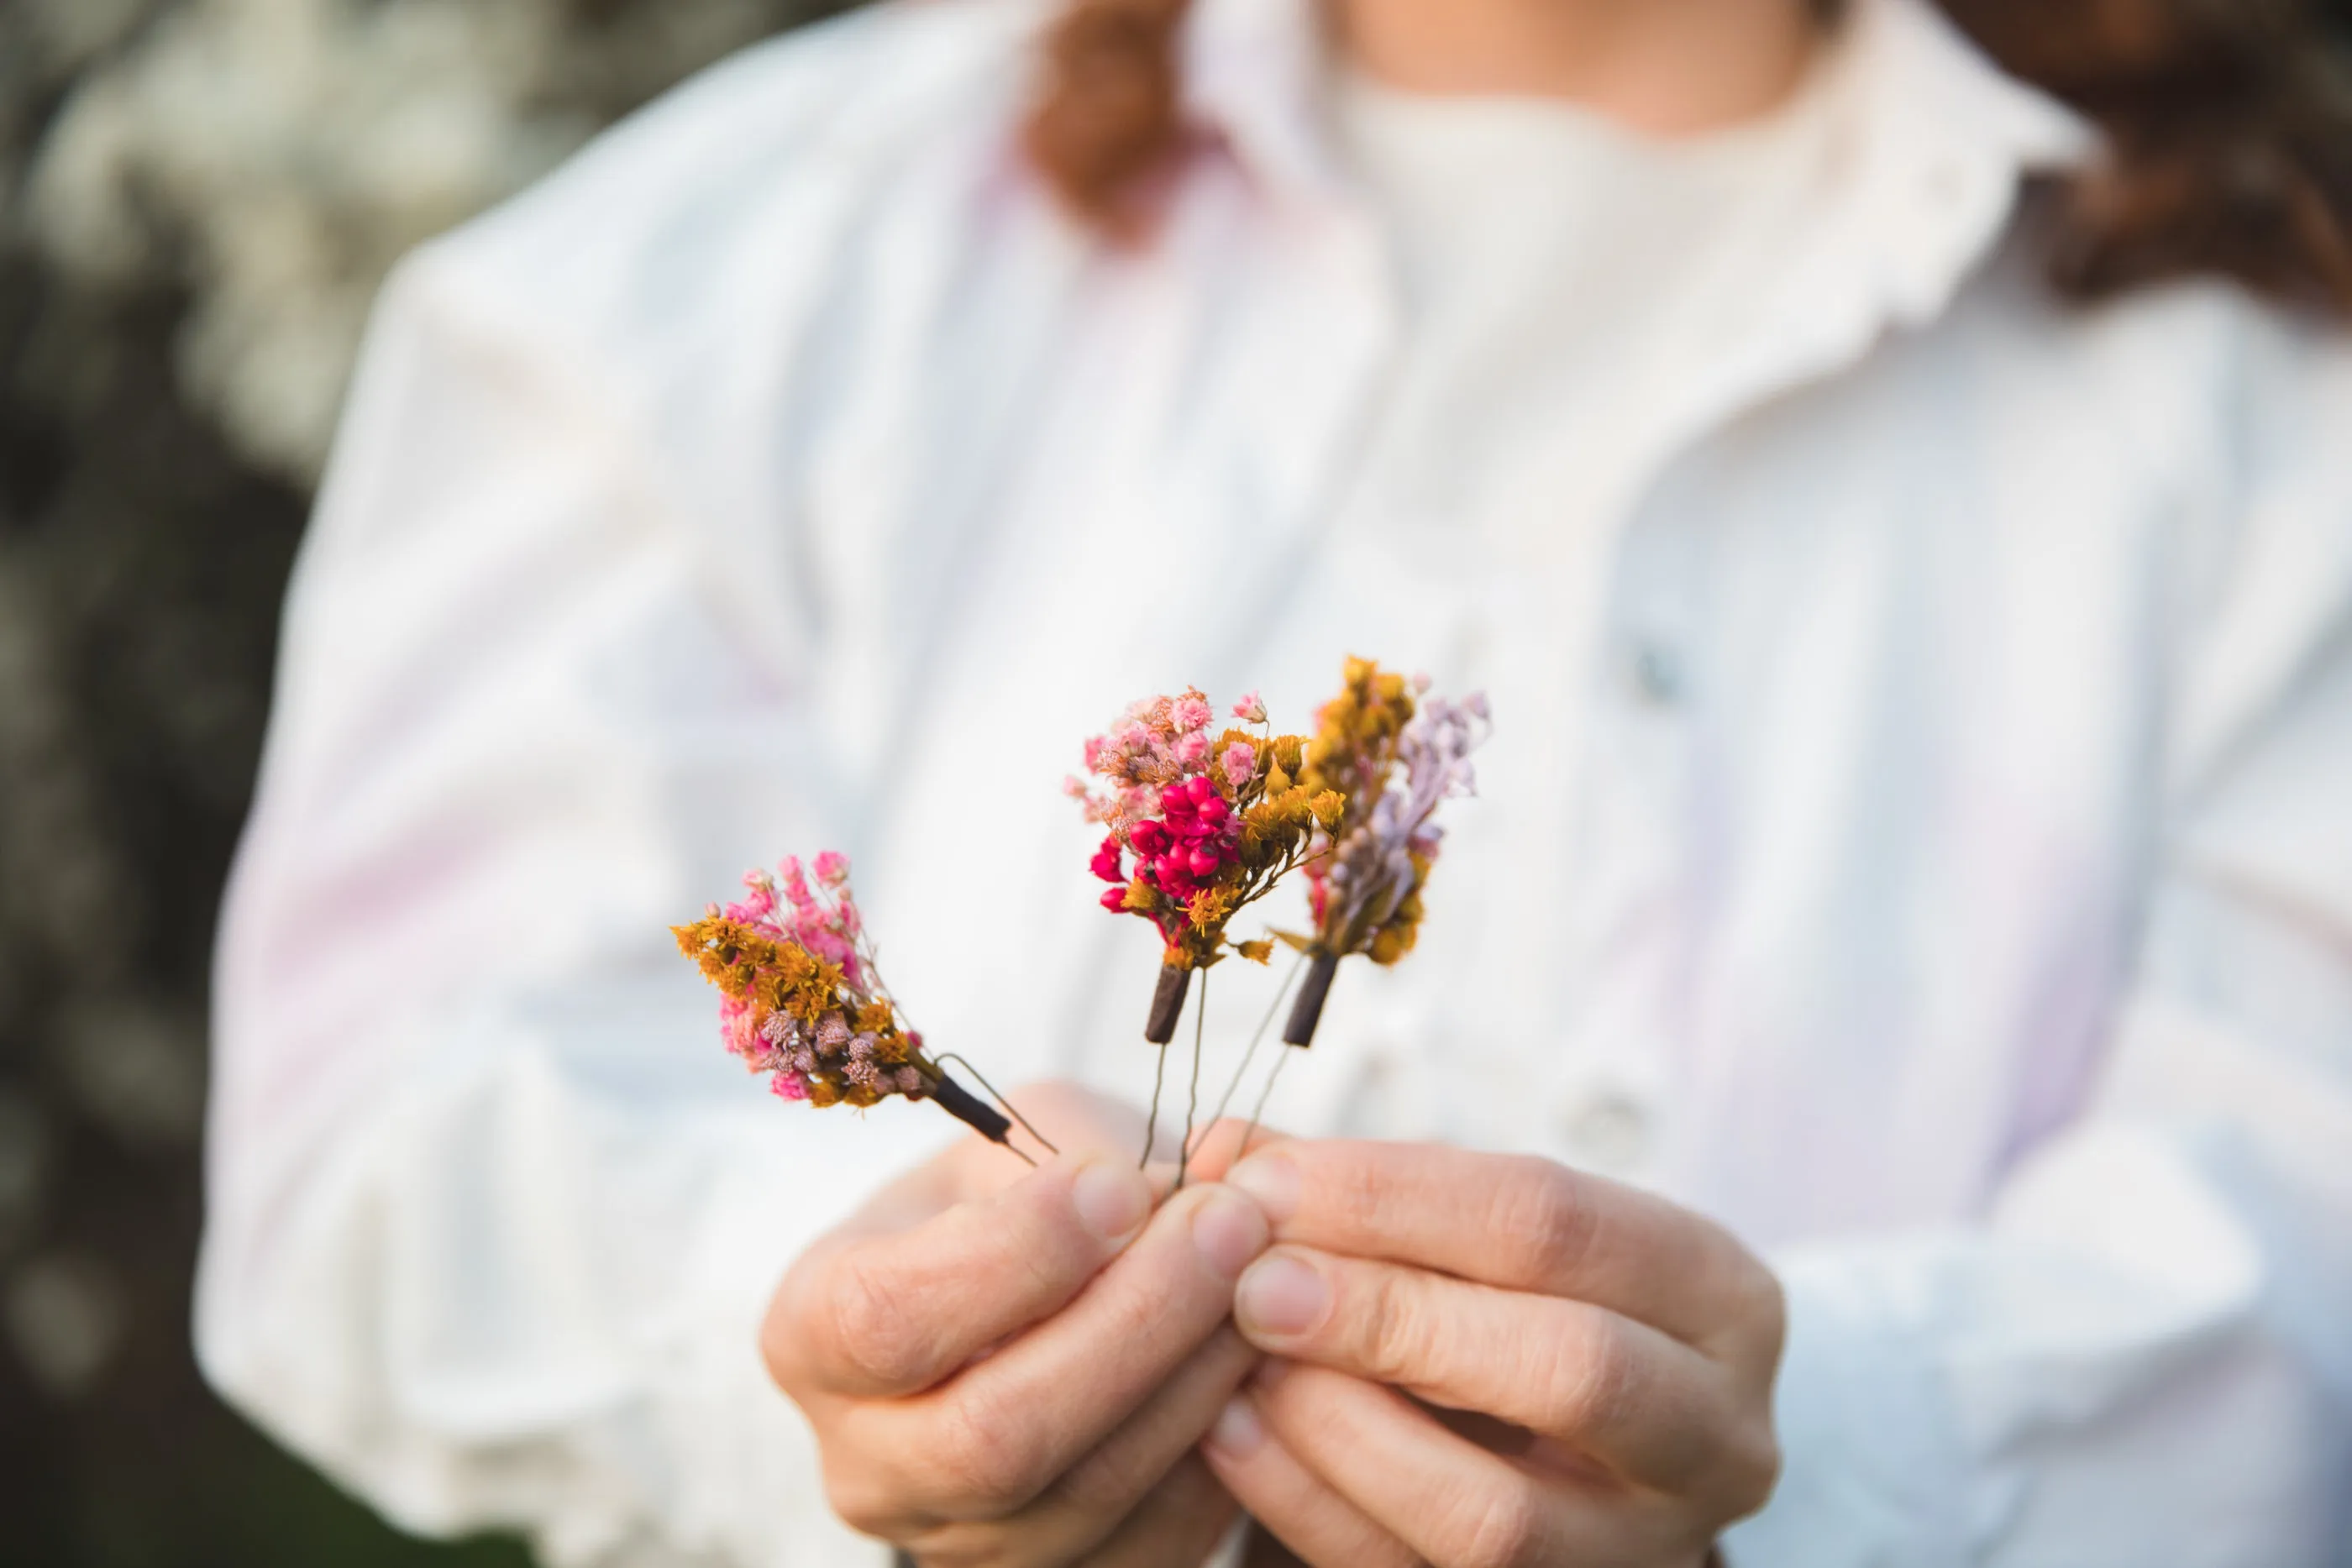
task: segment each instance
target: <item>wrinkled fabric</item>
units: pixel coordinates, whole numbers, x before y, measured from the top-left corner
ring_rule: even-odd
[[[1718,1218],[1768,1252],[1791,1294],[1780,1491],[1725,1543],[1734,1566],[2345,1564],[2352,1549],[2352,352],[2214,284],[2071,311],[2036,280],[2025,179],[2086,155],[2083,127],[1995,72],[1916,0],[1860,5],[1821,85],[1824,151],[1790,195],[1805,215],[1684,329],[1707,350],[1669,377],[1633,377],[1602,486],[1561,430],[1559,473],[1467,520],[1437,499],[1464,476],[1387,406],[1412,329],[1390,242],[1328,131],[1321,52],[1304,0],[1202,0],[1185,40],[1201,144],[1150,247],[1102,246],[1055,210],[1013,148],[1040,4],[889,5],[742,54],[618,128],[530,193],[411,258],[385,290],[290,598],[276,717],[220,942],[209,1201],[195,1333],[207,1375],[268,1430],[412,1529],[522,1528],[556,1563],[878,1563],[826,1511],[812,1443],[753,1349],[765,1294],[803,1244],[957,1129],[929,1106],[823,1114],[774,1103],[719,1050],[711,998],[667,936],[752,862],[830,846],[850,853],[890,981],[930,1035],[1005,1082],[1070,1072],[1140,1101],[1152,937],[1095,906],[1087,834],[1057,790],[1081,737],[1144,691],[1255,686],[1296,727],[1356,651],[1491,695],[1498,727],[1432,884],[1423,947],[1392,972],[1343,971],[1314,1050],[1287,1067],[1272,1113],[1290,1127],[1531,1151],[1650,1185]],[[1228,965],[1208,985],[1218,1085],[1279,977]]]

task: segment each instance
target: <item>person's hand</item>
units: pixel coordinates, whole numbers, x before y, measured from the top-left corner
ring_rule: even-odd
[[[1154,1187],[1132,1167],[1141,1119],[1081,1090],[1050,1085],[1022,1090],[1014,1100],[1066,1152],[1034,1173],[999,1147],[971,1138],[892,1185],[847,1224],[804,1252],[775,1291],[761,1336],[769,1369],[815,1428],[831,1505],[852,1527],[896,1544],[927,1567],[1088,1563],[1198,1568],[1234,1516],[1234,1506],[1197,1456],[1196,1444],[1258,1358],[1228,1322],[1234,1281],[1269,1240],[1256,1203],[1222,1186],[1193,1186],[1153,1211]]]
[[[1472,1154],[1429,1145],[1286,1142],[1244,1159],[1223,1179],[1257,1197],[1274,1221],[1277,1246],[1248,1269],[1236,1290],[1235,1322],[1270,1359],[1219,1420],[1203,1451],[1217,1477],[1258,1522],[1309,1563],[1361,1568],[1430,1563],[1440,1568],[1696,1568],[1721,1528],[1763,1505],[1778,1469],[1769,1400],[1783,1337],[1783,1300],[1773,1275],[1719,1228],[1664,1200],[1538,1159]]]

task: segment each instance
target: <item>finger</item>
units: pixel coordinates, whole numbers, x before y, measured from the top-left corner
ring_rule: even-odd
[[[1234,1311],[1241,1332],[1265,1352],[1398,1387],[1440,1406],[1480,1413],[1562,1441],[1629,1480],[1670,1490],[1768,1484],[1773,1463],[1769,1425],[1738,1397],[1726,1371],[1689,1346],[1622,1315],[1580,1301],[1499,1290],[1416,1269],[1283,1246],[1251,1264],[1237,1286]]]
[[[1238,1514],[1238,1506],[1198,1456],[1186,1455],[1096,1550],[1080,1559],[1089,1568],[1201,1568]]]
[[[1231,1325],[1221,1326],[1135,1414],[1055,1482],[1014,1521],[1046,1561],[1073,1561],[1098,1544],[1132,1514],[1199,1442],[1260,1358]]]
[[[885,1397],[933,1385],[982,1350],[1060,1309],[1144,1228],[1153,1201],[1147,1183],[1123,1162],[1075,1158],[1045,1166],[992,1197],[956,1206],[916,1226],[885,1235],[838,1235],[804,1254],[778,1291],[761,1336],[771,1371],[788,1391],[815,1390],[848,1397]]]
[[[1687,1542],[1693,1561],[1705,1550],[1705,1535],[1681,1521],[1676,1504],[1646,1492],[1601,1500],[1540,1479],[1454,1434],[1394,1391],[1320,1368],[1270,1361],[1252,1390],[1268,1432],[1301,1466],[1424,1561],[1451,1566],[1663,1561]]]
[[[1771,1276],[1726,1232],[1687,1210],[1636,1189],[1535,1157],[1479,1154],[1431,1145],[1299,1141],[1251,1155],[1234,1167],[1227,1180],[1257,1198],[1276,1225],[1276,1238],[1337,1252],[1433,1269],[1507,1290],[1581,1299],[1653,1325],[1688,1342],[1712,1349],[1762,1323],[1764,1297],[1779,1300]]]
[[[1136,1414],[1028,1507],[1002,1519],[955,1521],[938,1526],[911,1528],[906,1520],[857,1513],[859,1500],[847,1497],[852,1518],[869,1532],[898,1536],[927,1560],[948,1562],[1002,1562],[1076,1563],[1106,1544],[1141,1507],[1166,1508],[1147,1501],[1169,1481],[1259,1358],[1229,1325],[1217,1331]],[[1211,1502],[1222,1501],[1222,1489],[1212,1488]]]
[[[1238,1118],[1228,1117],[1218,1120],[1195,1137],[1186,1166],[1189,1181],[1219,1181],[1244,1155],[1244,1141],[1248,1151],[1263,1150],[1291,1141],[1289,1134]]]
[[[1053,1318],[1022,1333],[938,1387],[909,1398],[849,1406],[839,1416],[835,1432],[848,1450],[873,1457],[892,1494],[908,1507],[940,1520],[1002,1517],[1029,1503],[1141,1407],[1228,1316],[1234,1281],[1267,1242],[1265,1221],[1253,1202],[1222,1185],[1188,1189],[1166,1203],[1134,1242]]]
[[[1204,1458],[1226,1490],[1265,1531],[1307,1563],[1361,1568],[1412,1568],[1418,1559],[1403,1542],[1316,1476],[1268,1432],[1256,1402],[1244,1392],[1228,1405],[1202,1449]]]

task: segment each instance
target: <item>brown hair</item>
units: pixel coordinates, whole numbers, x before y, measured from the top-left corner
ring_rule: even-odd
[[[2071,104],[2105,131],[2111,155],[2055,188],[2050,205],[2049,260],[2053,281],[2070,297],[2095,298],[2196,273],[2229,276],[2273,298],[2352,315],[2352,0],[1938,0],[1954,20],[2011,73]],[[1155,183],[1176,163],[1183,144],[1175,42],[1188,0],[1073,0],[1048,37],[1044,87],[1025,128],[1028,153],[1068,204],[1110,234],[1134,235],[1147,220]]]

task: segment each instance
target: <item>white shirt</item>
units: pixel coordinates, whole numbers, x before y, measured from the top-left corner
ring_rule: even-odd
[[[1108,252],[1055,212],[1011,147],[1040,4],[893,5],[743,54],[619,129],[532,193],[415,256],[387,290],[292,596],[277,719],[224,934],[200,1353],[213,1380],[271,1430],[412,1527],[527,1526],[556,1562],[822,1563],[878,1561],[825,1514],[806,1432],[757,1366],[752,1325],[780,1270],[877,1180],[956,1132],[929,1106],[826,1115],[773,1103],[717,1046],[710,999],[663,928],[783,851],[847,850],[898,993],[1000,1080],[1065,1071],[1139,1095],[1152,938],[1094,907],[1084,832],[1055,789],[1078,742],[1130,696],[1191,680],[1302,720],[1351,649],[1494,693],[1499,733],[1436,875],[1424,948],[1391,974],[1349,974],[1276,1110],[1294,1128],[1444,1137],[1614,1168],[1718,1216],[1769,1251],[1791,1291],[1780,1490],[1727,1544],[1735,1564],[2321,1564],[2352,1552],[2352,352],[2210,285],[2077,313],[2045,298],[2011,214],[2025,173],[2083,154],[2081,126],[1990,68],[1916,0],[1867,0],[1818,90],[1823,130],[1784,236],[1691,322],[1690,368],[1638,383],[1615,487],[1565,528],[1496,512],[1474,549],[1452,512],[1381,499],[1443,493],[1451,462],[1374,462],[1411,316],[1381,221],[1337,144],[1305,0],[1202,0],[1186,35],[1192,113],[1217,131],[1147,251]],[[1264,996],[1218,972],[1218,1032],[1237,1042]],[[1593,552],[1586,602],[1562,546]]]
[[[1476,814],[1485,837],[1530,848],[1573,880],[1578,852],[1556,836],[1574,813],[1602,595],[1617,521],[1649,469],[1672,387],[1710,363],[1710,328],[1730,303],[1797,262],[1810,210],[1805,192],[1834,152],[1832,105],[1849,65],[1834,58],[1791,103],[1762,120],[1703,137],[1657,141],[1558,99],[1428,96],[1388,89],[1350,70],[1336,72],[1329,101],[1337,145],[1391,247],[1397,319],[1360,455],[1331,504],[1334,538],[1445,561],[1473,604],[1516,606],[1486,621],[1481,664],[1511,711],[1541,720],[1513,726],[1488,768],[1506,771]],[[1575,1154],[1584,1163],[1625,1164],[1628,1110],[1612,1100],[1582,1116]],[[1556,934],[1539,918],[1490,983],[1508,987],[1518,966],[1540,964]],[[1499,936],[1489,929],[1432,968],[1454,971]]]
[[[1338,72],[1329,99],[1339,154],[1360,183],[1391,250],[1400,329],[1383,375],[1380,425],[1368,451],[1375,474],[1356,480],[1356,504],[1475,529],[1501,549],[1529,533],[1560,543],[1569,517],[1593,528],[1638,480],[1650,416],[1668,402],[1657,390],[1701,369],[1714,352],[1703,329],[1736,298],[1796,260],[1811,209],[1806,191],[1834,151],[1832,106],[1846,63],[1833,59],[1791,103],[1764,120],[1706,136],[1661,141],[1559,99],[1435,96],[1395,90],[1352,71]]]

